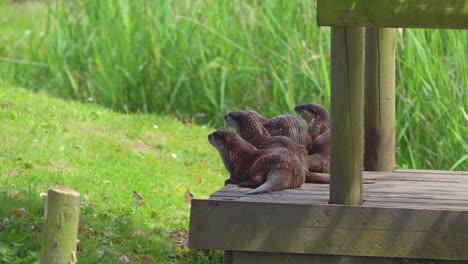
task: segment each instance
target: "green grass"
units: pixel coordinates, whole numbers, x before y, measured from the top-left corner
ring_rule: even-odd
[[[220,261],[221,253],[202,254],[195,252],[189,252],[185,245],[179,245],[174,237],[177,232],[187,233],[188,227],[189,206],[186,200],[186,190],[190,190],[196,198],[207,198],[210,193],[223,186],[223,180],[228,176],[216,152],[207,141],[207,134],[214,129],[204,126],[184,125],[181,121],[171,117],[162,117],[145,114],[119,114],[95,105],[61,101],[42,95],[36,95],[23,89],[0,86],[0,187],[0,263],[31,263],[38,258],[44,199],[39,196],[51,186],[64,185],[81,192],[81,208],[79,236],[83,250],[78,252],[79,263],[117,263],[119,257],[126,255],[134,264],[149,260],[153,263],[207,263],[211,257],[215,263]],[[134,192],[138,193],[143,199],[138,199]],[[22,207],[26,211],[24,216],[20,211]]]
[[[117,0],[97,1],[71,1],[37,2],[18,5],[5,2],[0,10],[0,77],[4,82],[84,102],[92,101],[122,112],[152,112],[192,118],[220,126],[224,114],[233,109],[252,108],[270,117],[279,113],[290,113],[296,104],[315,101],[329,106],[329,27],[318,28],[315,22],[315,1],[309,1],[181,1]],[[468,144],[466,138],[468,131],[468,48],[468,31],[454,30],[405,30],[399,33],[397,51],[397,167],[406,168],[468,170]]]

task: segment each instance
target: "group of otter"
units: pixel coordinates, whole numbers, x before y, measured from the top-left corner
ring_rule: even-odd
[[[225,183],[236,184],[241,187],[255,188],[246,194],[254,194],[293,188],[299,188],[304,182],[313,183],[329,183],[329,178],[314,173],[327,171],[329,167],[330,123],[329,115],[325,108],[317,104],[304,104],[295,107],[294,111],[308,124],[306,129],[298,119],[291,115],[286,114],[277,116],[269,120],[254,111],[244,110],[235,111],[225,115],[224,119],[229,126],[233,127],[236,132],[230,131],[216,131],[208,136],[208,140],[218,151],[226,169],[230,172],[230,177]]]

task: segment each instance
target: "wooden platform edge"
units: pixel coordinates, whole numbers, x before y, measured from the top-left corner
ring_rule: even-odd
[[[406,258],[452,260],[468,260],[468,211],[435,210],[392,208],[379,208],[337,205],[307,205],[264,203],[206,200],[192,200],[189,236],[189,247],[195,249],[217,249],[237,251],[281,253],[318,254],[345,256],[391,257]]]
[[[373,27],[388,28],[428,28],[451,29],[468,29],[468,0],[380,0],[376,1],[362,0],[317,0],[317,20],[319,26]]]

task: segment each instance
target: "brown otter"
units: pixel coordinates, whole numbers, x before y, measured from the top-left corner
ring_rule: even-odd
[[[303,145],[295,143],[292,139],[284,136],[271,136],[266,128],[253,116],[248,111],[242,110],[229,113],[225,117],[226,123],[234,128],[240,136],[257,148],[261,149],[280,148],[284,148],[288,150],[288,155],[298,157],[300,161],[297,166],[302,167],[306,176],[306,182],[319,183],[329,183],[329,179],[326,177],[314,174],[308,170],[307,157],[307,149]]]
[[[322,134],[316,137],[312,144],[310,151],[311,155],[310,154],[307,158],[308,170],[311,172],[328,172],[330,164],[330,128]]]
[[[242,138],[237,133],[229,131],[216,131],[208,136],[208,140],[218,151],[226,168],[231,174],[230,179],[232,183],[239,183],[239,186],[255,188],[245,194],[254,194],[291,188],[297,188],[301,186],[305,179],[304,169],[297,165],[302,162],[298,156],[290,154],[290,150],[278,147],[259,150]]]
[[[330,144],[330,120],[329,115],[325,108],[317,104],[303,104],[305,105],[296,106],[294,110],[300,116],[307,122],[309,134],[313,141],[309,150],[309,156],[307,157],[308,169],[312,172],[325,172],[329,170]]]
[[[303,104],[295,107],[294,110],[298,115],[306,121],[308,128],[309,136],[314,140],[318,136],[322,134],[329,129],[331,125],[330,122],[330,118],[328,113],[326,109],[322,106],[313,102],[312,104]]]
[[[268,130],[271,136],[285,136],[292,139],[293,141],[297,143],[305,146],[308,151],[312,144],[312,139],[309,135],[307,130],[296,117],[286,114],[282,114],[284,115],[279,115],[275,117],[264,123],[265,128]]]

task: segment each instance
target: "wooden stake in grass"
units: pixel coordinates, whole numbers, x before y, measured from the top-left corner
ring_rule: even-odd
[[[40,264],[64,264],[77,263],[76,254],[76,246],[79,215],[79,209],[80,193],[65,187],[53,187],[48,189],[48,197],[45,206],[44,221],[44,225],[42,237],[42,247]]]
[[[395,160],[395,40],[396,30],[389,28],[366,28],[366,47],[365,60],[366,62],[365,81],[365,157],[364,166],[366,171],[393,171]]]
[[[364,131],[363,126],[364,70],[364,29],[360,27],[331,27],[331,109],[330,113],[331,119],[330,187],[330,203],[358,205],[362,204],[363,140]]]

